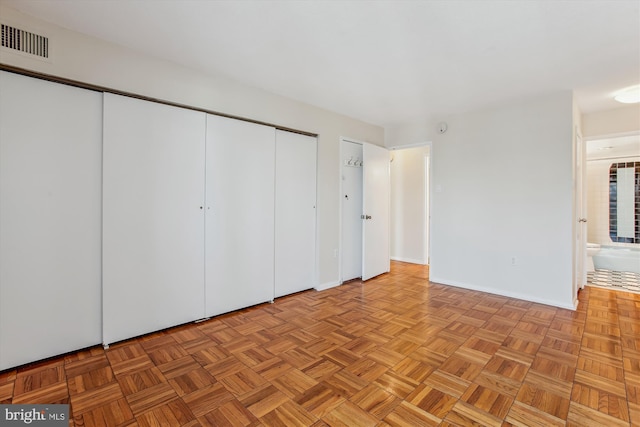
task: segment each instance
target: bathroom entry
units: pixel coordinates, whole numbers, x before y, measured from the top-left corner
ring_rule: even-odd
[[[389,244],[389,226],[390,208],[389,204],[390,184],[389,153],[387,149],[367,143],[341,139],[341,237],[340,282],[360,277],[365,280],[390,271]]]
[[[422,143],[409,146],[392,148],[391,157],[391,235],[390,255],[392,260],[425,265],[429,263],[429,187],[430,143]]]

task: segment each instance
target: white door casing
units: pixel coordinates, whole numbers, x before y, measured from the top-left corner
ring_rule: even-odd
[[[575,203],[576,239],[574,243],[574,268],[575,266],[574,275],[573,297],[576,298],[578,288],[584,288],[587,280],[586,267],[587,222],[586,179],[586,145],[576,128],[576,135],[575,148],[576,152],[575,159],[575,184],[574,191]]]

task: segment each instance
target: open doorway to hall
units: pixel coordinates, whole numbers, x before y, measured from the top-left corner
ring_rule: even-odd
[[[399,147],[391,151],[390,175],[391,179],[390,222],[390,256],[392,260],[424,265],[429,265],[429,211],[430,207],[429,198],[429,180],[431,155],[430,144],[425,143],[418,146],[406,147]]]

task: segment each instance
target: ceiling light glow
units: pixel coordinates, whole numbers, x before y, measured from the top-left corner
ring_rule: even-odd
[[[640,85],[636,85],[625,89],[617,93],[614,97],[615,100],[622,103],[640,103]]]

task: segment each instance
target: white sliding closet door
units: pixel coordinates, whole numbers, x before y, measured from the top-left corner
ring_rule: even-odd
[[[275,296],[278,297],[315,287],[316,229],[316,138],[295,133],[277,130],[276,135],[276,176],[275,215]]]
[[[208,317],[272,300],[274,296],[274,198],[275,160],[275,128],[212,115],[207,115],[206,176],[206,312]]]
[[[204,175],[205,113],[105,93],[104,123],[103,288],[104,344],[110,343],[204,317]]]
[[[102,93],[95,92],[0,71],[0,370],[101,343],[101,337],[101,147]]]

